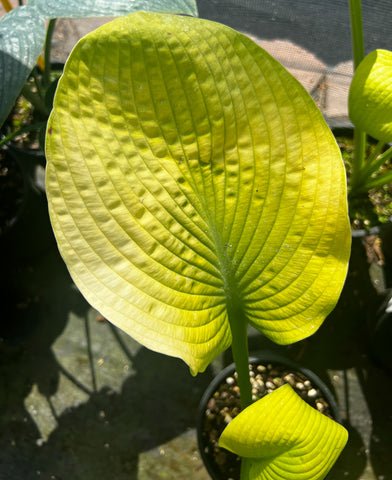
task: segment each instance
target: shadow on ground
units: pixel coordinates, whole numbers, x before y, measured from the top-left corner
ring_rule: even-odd
[[[30,474],[26,476],[26,472],[13,478],[35,479],[38,470],[41,478],[72,479],[114,478],[132,480],[138,478],[138,463],[140,454],[160,445],[181,434],[194,426],[198,401],[205,383],[192,379],[187,369],[174,360],[142,349],[134,360],[135,374],[129,377],[124,383],[120,393],[115,393],[109,388],[103,388],[90,396],[88,401],[63,413],[58,419],[58,425],[42,447],[34,446],[29,448],[30,462]]]
[[[103,386],[93,377],[96,366],[95,350],[99,348],[89,336],[88,328],[80,337],[80,342],[88,345],[84,357],[76,358],[72,352],[73,344],[79,338],[72,338],[69,345],[62,346],[60,353],[55,354],[53,346],[59,337],[63,335],[71,313],[81,319],[87,318],[90,308],[75,288],[55,247],[36,259],[25,260],[18,264],[11,259],[5,267],[1,285],[3,313],[1,324],[0,361],[0,476],[0,480],[73,479],[137,479],[139,455],[162,444],[194,427],[198,402],[211,377],[207,373],[194,378],[181,361],[151,352],[144,348],[130,349],[118,330],[107,323],[101,328],[127,359],[131,367],[128,375],[123,375],[123,365],[118,365],[119,376],[125,378],[119,389]],[[44,421],[55,423],[45,442],[34,418],[35,412],[27,408],[26,400],[33,388],[37,388],[40,396],[51,410]],[[52,396],[59,396],[59,384],[61,375],[73,387],[65,392],[76,397],[62,399],[67,408],[58,415],[53,404]],[[85,375],[77,371],[74,366],[77,361],[91,364],[92,382],[86,382]],[[108,373],[116,376],[116,369]]]

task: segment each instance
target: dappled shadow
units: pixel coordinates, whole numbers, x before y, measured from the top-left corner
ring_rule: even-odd
[[[123,383],[119,392],[107,387],[98,386],[95,380],[92,350],[97,349],[89,335],[87,318],[90,307],[75,288],[57,251],[53,249],[46,254],[22,263],[10,262],[1,282],[2,300],[6,315],[2,317],[0,352],[0,412],[2,428],[0,434],[0,480],[66,479],[70,478],[86,480],[96,478],[137,479],[139,455],[195,427],[199,400],[211,377],[208,373],[192,377],[187,366],[182,361],[155,353],[143,348],[132,354],[116,328],[106,324],[105,332],[113,335],[115,343],[131,363],[131,372]],[[85,321],[86,328],[80,342],[87,345],[84,362],[90,362],[92,386],[87,384],[74,368],[70,374],[69,366],[61,364],[62,358],[53,354],[53,344],[65,329],[71,311]],[[56,422],[47,441],[43,441],[34,419],[34,412],[27,408],[26,400],[35,384]],[[60,375],[64,375],[76,391],[83,391],[87,400],[57,415],[51,399],[58,393]],[[118,365],[120,379],[124,368]],[[64,398],[65,406],[74,403]],[[64,348],[72,349],[72,344]]]
[[[69,312],[76,312],[79,317],[86,318],[89,307],[75,288],[57,251],[53,250],[39,258],[9,268],[2,282],[3,304],[6,308],[6,321],[1,324],[3,340],[0,347],[1,363],[1,406],[0,462],[8,480],[35,479],[40,471],[40,478],[70,478],[87,480],[97,477],[136,480],[140,455],[195,427],[198,402],[211,377],[210,372],[193,378],[182,361],[151,352],[143,348],[132,354],[116,328],[108,326],[118,346],[125,353],[133,370],[117,392],[106,387],[87,388],[76,372],[72,376],[53,354],[52,345],[65,328]],[[250,350],[273,350],[288,356],[316,373],[333,389],[327,370],[355,371],[358,384],[365,397],[373,426],[369,455],[375,472],[388,479],[388,455],[391,445],[387,404],[391,394],[391,378],[373,362],[369,352],[369,318],[380,300],[367,280],[367,264],[356,261],[356,254],[361,258],[362,249],[354,247],[350,272],[339,304],[318,332],[311,338],[288,347],[276,346],[258,334],[250,335]],[[46,442],[37,442],[41,435],[24,402],[35,383],[50,406],[50,397],[57,393],[60,374],[66,375],[76,390],[83,390],[88,396],[86,401],[56,416],[56,425]],[[350,434],[350,441],[332,472],[331,480],[357,480],[363,471],[368,457],[364,440],[353,424],[353,414],[348,403],[340,405],[344,423]],[[350,383],[342,374],[347,389],[344,398],[352,398]],[[231,363],[230,353],[226,352],[224,363]],[[90,349],[92,339],[84,338]],[[86,352],[87,361],[93,362],[92,357]]]
[[[0,479],[15,480],[41,478],[68,478],[88,480],[94,478],[137,479],[139,456],[195,426],[198,402],[211,376],[210,372],[193,379],[186,366],[178,360],[154,353],[142,348],[132,354],[114,326],[110,330],[132,366],[132,372],[117,391],[97,386],[94,377],[92,343],[87,326],[87,314],[90,308],[75,287],[55,247],[50,247],[38,256],[21,259],[20,252],[15,256],[10,243],[9,249],[3,251],[0,299],[3,308],[0,327],[0,412],[2,429],[0,435]],[[363,393],[368,410],[363,420],[373,422],[370,443],[356,429],[350,403],[341,405],[344,423],[350,434],[350,441],[333,470],[331,480],[357,480],[365,468],[367,456],[365,441],[370,445],[369,457],[377,476],[387,478],[392,475],[388,455],[392,448],[391,427],[388,405],[392,392],[391,378],[372,358],[370,340],[375,313],[382,300],[370,284],[363,246],[355,239],[348,278],[338,305],[317,333],[305,341],[286,347],[274,345],[259,334],[250,335],[250,351],[271,350],[286,355],[312,370],[334,390],[328,375],[329,369],[342,371],[346,389],[344,398],[355,398],[350,390],[352,384],[346,377],[348,371],[355,371],[355,381]],[[53,411],[56,423],[46,443],[39,442],[41,434],[24,402],[35,384],[50,407],[52,397],[58,392],[60,374],[66,376],[76,390],[83,390],[88,399],[77,406],[58,415]],[[76,372],[70,374],[53,353],[53,344],[65,329],[71,311],[85,321],[86,359],[91,363],[92,387],[87,388]],[[231,362],[229,350],[224,357],[225,365]]]
[[[372,429],[370,443],[370,460],[377,479],[392,479],[392,464],[391,460],[392,444],[392,416],[391,411],[392,383],[391,378],[386,379],[384,371],[373,364],[358,377],[371,413],[372,423]]]
[[[20,261],[18,253],[11,250],[3,251],[2,272],[0,289],[2,312],[0,327],[0,408],[1,425],[0,442],[0,478],[14,479],[27,478],[36,478],[33,452],[36,440],[40,436],[35,423],[26,408],[24,402],[35,383],[43,396],[49,397],[57,391],[59,379],[60,367],[50,347],[65,327],[69,311],[85,312],[88,306],[77,291],[73,288],[69,275],[56,249],[52,248],[46,254]]]
[[[189,373],[189,369],[181,362],[175,359],[157,354],[142,348],[132,360],[136,372],[125,381],[120,393],[116,393],[108,388],[104,388],[90,396],[87,402],[62,414],[58,419],[58,427],[53,431],[45,445],[34,449],[34,457],[42,473],[49,479],[51,474],[58,478],[88,479],[99,478],[111,478],[133,480],[138,478],[138,461],[140,453],[147,451],[164,443],[191,428],[195,427],[197,405],[209,379],[207,374],[194,378]]]

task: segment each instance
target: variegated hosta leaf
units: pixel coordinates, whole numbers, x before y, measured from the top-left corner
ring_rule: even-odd
[[[204,369],[213,358],[231,344],[230,322],[249,322],[277,343],[292,343],[313,333],[336,303],[345,277],[350,243],[344,171],[340,153],[332,135],[308,94],[286,70],[251,40],[223,25],[190,17],[137,13],[116,20],[84,38],[73,51],[59,85],[47,137],[47,188],[51,219],[61,252],[74,279],[83,294],[102,314],[149,348],[184,359],[195,373]]]
[[[62,17],[69,17],[78,18],[96,16],[119,16],[139,10],[188,14],[197,16],[197,7],[194,0],[68,0],[29,0],[28,4],[13,10],[0,19],[0,126],[3,124],[37,60],[44,46],[46,31],[45,20]]]
[[[348,434],[345,428],[310,406],[296,394],[290,385],[286,384],[254,403],[238,415],[224,430],[219,441],[219,445],[243,457],[244,464],[242,469],[241,480],[287,480],[291,479],[312,480],[320,480],[324,478],[335,462],[346,444],[348,438]]]
[[[388,143],[392,141],[392,52],[385,50],[375,50],[366,56],[356,70],[350,87],[349,98],[349,112],[350,118],[354,125],[366,132],[378,140]]]

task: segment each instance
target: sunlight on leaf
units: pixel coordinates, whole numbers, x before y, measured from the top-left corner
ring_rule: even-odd
[[[296,394],[290,385],[286,384],[254,403],[238,415],[224,430],[219,441],[219,445],[243,457],[244,464],[241,480],[287,480],[291,479],[312,480],[320,480],[324,478],[337,459],[347,442],[348,434],[345,428],[310,406]]]
[[[350,243],[344,170],[340,152],[331,133],[308,93],[282,66],[248,38],[223,25],[195,18],[147,13],[137,13],[117,19],[85,37],[73,51],[59,85],[47,137],[47,189],[51,219],[61,252],[79,289],[97,310],[148,348],[184,359],[195,373],[204,370],[210,361],[232,344],[227,305],[238,313],[237,322],[249,322],[277,343],[291,343],[314,333],[337,302],[346,274]]]
[[[350,88],[349,97],[349,112],[350,118],[354,125],[369,134],[376,139],[388,143],[392,141],[392,52],[385,50],[375,50],[366,56],[360,64],[355,72]]]

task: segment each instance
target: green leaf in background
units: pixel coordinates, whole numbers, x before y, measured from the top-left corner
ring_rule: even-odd
[[[26,5],[11,11],[0,20],[0,126],[3,124],[40,54],[45,40],[45,20],[34,10],[29,9]]]
[[[110,16],[115,17],[138,11],[167,12],[192,15],[197,16],[197,8],[195,0],[82,0],[58,0],[54,1],[46,0],[29,0],[28,5],[37,9],[46,19],[63,17],[72,18]]]
[[[45,20],[53,18],[66,17],[78,18],[96,16],[119,16],[140,10],[198,15],[195,0],[115,0],[57,0],[30,0],[26,6],[19,7],[6,14],[0,21],[0,127],[4,122],[38,58],[44,45],[46,30]]]
[[[239,414],[224,430],[219,441],[219,445],[243,457],[244,464],[242,468],[241,480],[311,480],[320,480],[324,478],[335,462],[346,444],[348,437],[347,429],[310,406],[296,394],[290,385],[286,384],[254,403]]]
[[[67,63],[56,94],[47,137],[47,190],[51,218],[60,251],[79,289],[97,310],[148,348],[184,359],[195,373],[204,370],[211,360],[231,345],[233,327],[250,323],[277,343],[292,343],[314,333],[337,302],[346,274],[351,239],[347,211],[345,174],[339,148],[321,115],[306,91],[280,64],[248,38],[223,25],[190,17],[137,13],[114,20],[85,37],[74,50]]]
[[[369,134],[376,139],[388,143],[392,141],[392,52],[385,50],[375,50],[366,56],[356,70],[350,87],[349,98],[349,112],[350,118],[354,125]]]

